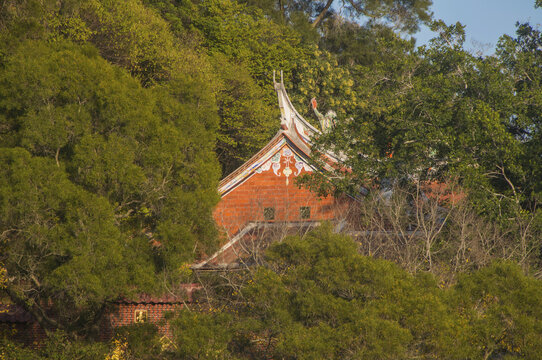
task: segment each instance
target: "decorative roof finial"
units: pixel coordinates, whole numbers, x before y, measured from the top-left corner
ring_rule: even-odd
[[[335,125],[335,122],[336,114],[333,110],[329,110],[326,114],[325,116],[317,110],[317,102],[315,98],[311,98],[311,105],[314,112],[319,120],[322,131],[323,132],[325,132]]]

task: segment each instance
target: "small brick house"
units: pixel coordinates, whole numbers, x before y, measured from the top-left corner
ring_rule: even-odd
[[[123,326],[146,322],[156,325],[161,336],[171,338],[171,331],[165,318],[167,314],[183,308],[193,302],[193,292],[199,288],[199,284],[182,284],[185,294],[181,297],[168,296],[154,297],[146,294],[142,294],[134,299],[121,299],[107,304],[107,309],[101,319],[99,331],[99,340],[108,341],[114,336],[114,329]],[[27,346],[40,347],[47,336],[46,332],[29,312],[17,305],[12,304],[6,305],[0,304],[0,337],[4,336],[17,341]]]
[[[192,297],[193,291],[200,287],[198,284],[182,284],[187,296],[182,298],[171,296],[154,297],[149,295],[143,294],[135,299],[123,299],[109,304],[109,309],[103,317],[100,329],[100,339],[107,340],[113,336],[115,328],[128,325],[146,322],[156,325],[162,335],[171,338],[171,332],[168,324],[165,320],[166,314],[181,309],[185,306],[192,303]]]

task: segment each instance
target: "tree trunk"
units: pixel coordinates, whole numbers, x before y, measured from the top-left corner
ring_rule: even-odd
[[[286,0],[279,0],[279,6],[281,14],[281,18],[283,25],[285,22],[285,8],[284,1]]]

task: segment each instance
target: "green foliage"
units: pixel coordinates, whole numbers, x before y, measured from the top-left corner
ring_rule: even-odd
[[[272,245],[266,253],[267,265],[256,270],[241,288],[230,289],[230,305],[199,312],[184,310],[178,314],[173,323],[177,335],[175,343],[181,350],[177,354],[185,358],[223,358],[352,359],[409,359],[413,358],[484,359],[504,356],[536,359],[540,351],[540,341],[542,314],[539,309],[542,296],[540,281],[524,275],[519,267],[510,263],[499,262],[460,277],[456,285],[447,288],[437,282],[430,274],[422,273],[412,276],[393,263],[359,255],[356,244],[350,238],[332,233],[329,225],[318,228],[303,237],[291,237],[281,243]],[[229,284],[235,283],[233,276],[228,278]]]
[[[127,344],[126,350],[132,358],[139,360],[146,360],[159,359],[162,352],[162,344],[160,340],[161,336],[156,325],[149,323],[139,323],[114,329],[116,334],[114,338],[123,343]]]
[[[462,276],[452,294],[456,299],[459,309],[464,315],[467,321],[467,325],[464,329],[467,341],[461,346],[472,358],[492,358],[499,355],[513,358],[538,359],[542,347],[542,343],[540,335],[542,331],[542,291],[540,280],[525,276],[517,265],[497,262],[472,274]]]
[[[297,347],[314,342],[327,344],[327,358],[400,358],[404,356],[430,350],[446,354],[446,337],[452,333],[452,320],[447,312],[434,281],[423,278],[413,278],[391,263],[360,256],[357,252],[357,245],[349,238],[332,234],[330,227],[323,227],[301,239],[294,239],[272,247],[268,253],[271,267],[279,270],[278,284],[274,286],[266,282],[258,285],[260,272],[254,280],[256,293],[250,299],[257,303],[263,300],[263,308],[270,306],[288,311],[291,321],[298,325],[284,336],[279,335],[279,346],[285,346],[284,351],[295,353]],[[268,292],[277,286],[285,288],[287,296]],[[321,350],[317,346],[313,355],[308,357],[316,358]],[[266,277],[271,276],[268,270],[262,270]],[[278,300],[282,297],[286,298],[287,304]],[[271,316],[271,322],[281,317]]]
[[[252,311],[264,320],[264,328],[269,329],[276,338],[276,356],[291,357],[298,353],[303,358],[354,358],[358,357],[371,358],[396,358],[405,353],[410,334],[381,312],[376,303],[402,292],[401,284],[404,279],[396,278],[395,268],[388,263],[362,259],[356,255],[355,244],[345,238],[331,235],[329,229],[321,229],[303,239],[293,239],[270,249],[272,265],[284,270],[278,274],[262,269],[257,273],[253,285],[247,291],[249,299],[256,304]],[[387,349],[387,356],[382,353],[383,347]]]
[[[8,339],[0,339],[0,359],[5,360],[33,360],[40,359],[36,353],[30,349],[24,348],[17,344],[7,340]]]
[[[228,345],[234,336],[236,327],[233,316],[227,313],[219,313],[211,311],[206,313],[194,312],[188,310],[184,310],[179,312],[171,323],[174,336],[175,347],[172,351],[175,356],[185,359],[230,359],[234,358],[228,349]]]
[[[224,55],[217,53],[211,59],[217,75],[217,102],[220,119],[220,127],[217,137],[217,144],[216,151],[223,168],[223,175],[229,174],[261,149],[277,129],[277,112],[276,106],[267,103],[267,94],[256,83],[248,72],[247,67],[230,62]]]
[[[97,342],[73,341],[65,333],[58,331],[48,335],[44,348],[40,351],[40,355],[45,359],[66,360],[79,359],[83,360],[98,359],[104,358],[107,347],[107,345],[103,343]]]
[[[321,358],[349,358],[391,359],[434,356],[444,358],[454,358],[454,337],[460,328],[434,279],[427,275],[413,277],[392,263],[361,256],[357,252],[357,246],[350,238],[332,233],[330,226],[324,226],[303,237],[293,237],[271,247],[266,253],[268,266],[258,268],[242,288],[240,296],[233,292],[231,305],[204,314],[185,311],[179,315],[181,320],[176,323],[178,333],[191,338],[178,339],[177,346],[198,340],[205,344],[206,332],[220,334],[222,330],[216,329],[218,319],[225,321],[219,326],[226,327],[230,314],[237,317],[236,325],[228,325],[229,331],[226,336],[218,335],[215,341],[220,340],[221,348],[229,350],[230,356],[316,359]],[[204,346],[199,344],[194,350]]]
[[[300,44],[299,36],[290,29],[279,25],[266,18],[261,11],[230,1],[186,2],[177,3],[172,1],[149,1],[150,5],[157,9],[171,25],[174,32],[188,42],[195,43],[206,52],[215,76],[209,80],[214,88],[220,121],[216,150],[225,175],[231,172],[266,144],[277,129],[279,112],[276,106],[276,96],[271,85],[272,71],[278,68],[288,72],[294,67],[298,57],[303,56],[304,51]]]
[[[346,3],[350,11],[356,14],[366,16],[372,18],[384,18],[394,25],[394,27],[403,31],[412,33],[418,30],[419,23],[428,22],[431,18],[431,14],[429,8],[432,4],[432,0],[417,0],[406,2],[401,1],[379,0],[370,0],[350,1],[344,3]]]
[[[404,54],[413,49],[413,40],[408,41],[402,40],[397,36],[391,28],[378,24],[373,24],[362,26],[355,22],[347,21],[336,16],[332,21],[327,22],[325,28],[325,35],[321,39],[320,44],[322,48],[336,55],[341,66],[351,66],[358,65],[369,66],[381,62],[383,63],[388,62],[394,57],[402,57]]]
[[[198,80],[178,79],[170,86],[147,90],[122,71],[109,65],[90,49],[61,44],[53,47],[31,42],[22,46],[6,65],[2,83],[2,108],[7,117],[9,128],[2,136],[12,146],[23,146],[35,155],[55,158],[59,166],[63,162],[71,179],[88,190],[106,197],[115,207],[116,218],[129,226],[137,225],[158,228],[163,221],[179,226],[181,236],[174,239],[165,234],[157,234],[165,241],[195,241],[190,232],[200,232],[202,246],[209,246],[213,233],[210,224],[210,210],[217,200],[214,191],[218,174],[212,150],[214,138],[215,120],[213,102],[203,88],[198,88]],[[188,220],[187,212],[196,211],[195,222]],[[97,83],[91,79],[103,79]]]
[[[91,44],[78,45],[59,38],[50,41],[30,40],[7,47],[0,77],[0,105],[4,167],[15,173],[5,172],[3,187],[2,259],[14,279],[7,289],[12,300],[37,311],[51,299],[56,306],[65,307],[56,320],[42,315],[37,317],[46,327],[88,328],[98,319],[104,301],[129,294],[127,284],[136,285],[140,291],[160,291],[153,276],[159,274],[168,282],[177,284],[177,265],[215,247],[215,232],[211,211],[218,198],[216,191],[219,170],[214,151],[217,116],[214,96],[197,71],[183,72],[170,77],[167,83],[145,88],[124,70],[107,62]],[[159,81],[147,71],[125,65],[137,76]],[[27,287],[37,289],[27,298]],[[33,217],[23,217],[24,212],[33,213]],[[12,194],[20,194],[16,203]],[[163,20],[153,15],[165,27]],[[35,184],[26,184],[32,178]],[[137,42],[133,47],[144,46]]]
[[[280,24],[288,24],[302,34],[304,26],[299,24],[298,17],[301,13],[312,28],[317,28],[328,19],[332,18],[337,8],[341,8],[343,14],[350,20],[373,22],[389,23],[397,30],[410,33],[416,32],[420,23],[427,22],[431,17],[430,6],[433,4],[431,0],[400,1],[390,0],[343,0],[339,1],[327,0],[312,1],[302,0],[285,0],[276,2],[268,0],[246,0],[242,2],[263,9],[266,14]]]
[[[194,19],[192,24],[204,37],[204,45],[212,52],[216,51],[225,55],[229,59],[246,64],[250,73],[260,86],[269,84],[273,69],[281,69],[288,73],[292,66],[292,60],[299,56],[297,46],[299,42],[298,37],[293,31],[275,24],[266,19],[261,12],[255,9],[250,9],[229,0],[217,0],[203,3],[198,9],[200,16]]]
[[[77,341],[71,340],[64,332],[58,331],[48,335],[41,348],[32,350],[24,347],[19,344],[10,341],[6,339],[0,339],[0,359],[5,360],[43,360],[47,359],[62,360],[71,360],[75,359],[82,360],[87,360],[104,359],[107,349],[107,344],[96,342]]]
[[[125,291],[129,281],[128,266],[123,264],[123,244],[120,231],[114,224],[113,210],[105,199],[89,193],[70,182],[64,172],[56,166],[52,160],[31,157],[28,152],[20,148],[8,149],[3,148],[0,157],[3,169],[10,169],[3,173],[0,179],[0,194],[2,219],[0,228],[5,229],[1,260],[5,264],[7,271],[14,279],[9,281],[6,289],[12,300],[29,309],[39,320],[42,316],[48,326],[72,327],[84,325],[98,315],[100,304],[106,300],[115,298],[120,292]],[[46,299],[50,299],[57,314],[56,319],[49,319],[42,309]]]
[[[170,72],[175,68],[176,54],[173,50],[176,44],[173,37],[168,31],[167,24],[149,9],[145,7],[138,1],[126,1],[122,2],[110,1],[97,1],[91,0],[84,3],[78,12],[81,17],[93,33],[91,40],[100,50],[102,57],[129,70],[133,74],[141,79],[144,84],[155,81],[162,81],[171,77]]]
[[[260,10],[248,7],[229,0],[217,0],[202,2],[182,2],[175,7],[171,1],[157,1],[148,1],[162,13],[163,17],[169,21],[177,34],[190,34],[186,36],[195,36],[200,39],[201,45],[207,49],[211,58],[218,52],[235,64],[240,64],[247,69],[258,85],[264,87],[269,95],[274,96],[269,86],[273,69],[280,69],[289,72],[292,67],[292,60],[299,56],[299,36],[289,28],[278,25],[267,19]]]
[[[435,22],[432,27],[441,33],[430,45],[418,48],[416,52],[409,52],[407,43],[383,37],[381,44],[389,44],[390,55],[368,67],[356,66],[349,71],[351,91],[358,100],[351,99],[345,103],[350,105],[344,113],[342,98],[334,94],[333,98],[338,100],[339,122],[333,131],[318,140],[322,148],[346,154],[345,162],[338,169],[351,168],[348,174],[338,170],[336,188],[356,194],[356,189],[371,182],[379,183],[383,179],[445,181],[450,178],[458,178],[462,185],[473,190],[471,194],[480,211],[494,217],[506,211],[511,219],[518,204],[531,197],[523,206],[532,210],[534,184],[540,184],[537,166],[525,165],[538,163],[528,154],[536,154],[538,132],[535,117],[526,114],[537,105],[534,96],[527,107],[510,104],[522,103],[530,95],[520,93],[525,87],[511,75],[511,64],[517,64],[509,54],[523,54],[515,50],[516,42],[509,40],[502,43],[501,58],[492,57],[484,58],[475,57],[463,49],[464,31],[462,24],[447,26],[441,22]],[[529,38],[536,39],[537,33],[524,29],[528,34],[518,41],[518,45]],[[516,55],[524,59],[533,55]],[[319,180],[315,179],[313,186],[318,187]],[[523,61],[534,64],[533,59]]]
[[[542,42],[542,33],[528,24],[521,24],[517,23],[517,37],[513,38],[507,35],[501,37],[497,50],[497,55],[502,62],[513,85],[514,96],[504,115],[509,117],[507,125],[510,133],[520,140],[523,151],[520,161],[523,172],[514,175],[519,178],[514,181],[520,181],[526,196],[532,204],[539,201],[542,191],[542,173],[539,156],[542,150],[542,124],[540,116],[542,101],[540,94],[540,88],[542,84],[542,73],[540,69],[542,57],[538,48]]]
[[[326,51],[322,51],[317,48],[313,48],[309,56],[299,62],[298,69],[294,72],[292,84],[296,84],[291,97],[298,111],[309,119],[316,121],[315,115],[311,113],[308,100],[312,97],[317,97],[319,109],[331,109],[337,112],[338,116],[346,116],[352,109],[355,103],[358,101],[357,94],[351,91],[354,81],[348,68],[339,67],[335,57],[330,53]],[[293,85],[288,85],[288,87],[293,87]]]

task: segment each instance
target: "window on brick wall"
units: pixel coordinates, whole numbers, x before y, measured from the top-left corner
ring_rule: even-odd
[[[147,321],[147,310],[143,309],[136,309],[134,313],[134,319],[135,323],[143,323]]]
[[[300,207],[300,218],[303,219],[310,219],[311,214],[310,216],[311,211],[310,207],[306,206],[302,206],[304,207]]]
[[[275,218],[275,208],[273,207],[268,207],[264,208],[264,219],[267,220],[274,220]]]

